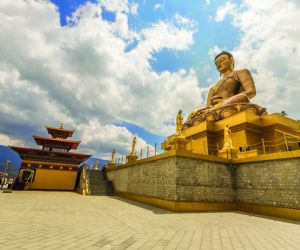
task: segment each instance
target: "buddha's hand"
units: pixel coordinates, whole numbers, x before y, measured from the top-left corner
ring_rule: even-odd
[[[216,95],[212,97],[211,100],[211,105],[214,106],[222,102],[223,102],[223,98],[220,96],[218,95]]]

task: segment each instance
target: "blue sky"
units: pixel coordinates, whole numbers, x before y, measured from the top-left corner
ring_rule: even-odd
[[[208,6],[206,1],[190,0],[188,2],[180,0],[165,1],[153,1],[128,1],[139,3],[139,11],[138,15],[129,16],[129,27],[135,30],[140,30],[149,25],[159,20],[169,20],[176,14],[186,17],[195,21],[198,26],[198,30],[194,36],[194,43],[188,51],[178,52],[174,53],[174,51],[166,49],[154,54],[154,58],[151,62],[151,65],[155,71],[160,72],[166,70],[173,72],[181,68],[195,68],[200,81],[204,82],[213,75],[214,80],[219,76],[214,69],[214,65],[207,52],[213,45],[217,45],[221,48],[232,50],[239,42],[241,38],[241,31],[230,24],[230,17],[224,22],[217,23],[213,21],[214,16],[218,8],[226,3],[226,0],[211,1]],[[71,15],[79,6],[84,4],[89,1],[83,0],[50,0],[58,7],[60,15],[60,21],[62,26],[67,26],[67,17]],[[109,11],[102,7],[102,18],[111,22],[115,22],[115,15],[113,11]],[[207,71],[202,70],[209,64],[212,68]],[[158,9],[154,9],[155,4],[159,4],[162,6]],[[233,1],[238,5],[241,1]],[[89,2],[98,2],[95,0],[90,0]]]
[[[175,52],[170,49],[164,49],[158,52],[154,53],[153,58],[149,61],[153,70],[159,73],[163,71],[175,72],[182,68],[186,69],[193,68],[196,70],[199,81],[205,86],[210,84],[219,77],[214,67],[214,64],[207,52],[215,44],[222,48],[226,48],[228,50],[232,50],[238,43],[241,35],[239,29],[235,28],[229,24],[230,20],[221,23],[217,23],[212,20],[216,12],[218,7],[226,3],[226,0],[212,1],[208,6],[205,1],[191,0],[189,2],[177,0],[169,1],[128,1],[139,4],[138,15],[130,15],[128,19],[128,24],[131,29],[136,30],[140,30],[160,20],[170,20],[176,14],[183,16],[195,21],[198,30],[194,35],[194,43],[188,50]],[[84,0],[51,0],[58,8],[60,15],[60,22],[62,26],[68,26],[67,18],[81,5],[83,5],[88,1]],[[144,139],[150,144],[159,143],[163,141],[165,137],[150,133],[143,128],[137,125],[125,122],[120,122],[117,126],[125,126],[128,130]],[[110,22],[115,22],[115,13],[102,7],[102,18]],[[138,42],[133,42],[127,49],[128,51],[135,47]],[[212,66],[208,70],[204,70],[207,65]],[[161,5],[158,9],[154,9],[157,4]],[[89,2],[95,3],[98,1],[90,0]],[[212,81],[207,81],[208,77]]]
[[[236,68],[249,68],[256,83],[257,95],[251,101],[267,108],[269,113],[285,111],[292,118],[299,119],[298,104],[300,97],[299,81],[300,35],[300,6],[298,0],[283,1],[279,0],[264,2],[257,0],[185,0],[103,0],[99,2],[94,0],[58,0],[46,1],[23,0],[17,1],[1,0],[0,9],[0,17],[5,26],[0,26],[1,37],[0,66],[0,144],[17,146],[36,147],[31,135],[47,135],[44,125],[57,126],[64,122],[66,128],[75,129],[74,139],[82,141],[78,151],[109,159],[113,147],[121,157],[130,151],[132,137],[138,136],[137,151],[141,148],[145,151],[149,144],[153,152],[154,143],[159,143],[175,131],[175,117],[180,108],[185,118],[191,111],[204,105],[208,89],[219,77],[212,59],[220,50],[226,49],[234,54]]]

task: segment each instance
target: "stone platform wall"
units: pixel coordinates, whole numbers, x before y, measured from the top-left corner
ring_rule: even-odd
[[[175,154],[171,157],[162,157],[157,160],[149,160],[139,162],[135,165],[130,165],[116,168],[107,172],[108,179],[112,181],[117,192],[137,195],[177,202],[192,202],[231,203],[237,204],[250,204],[254,205],[295,209],[300,209],[300,157],[274,160],[264,160],[260,159],[256,162],[227,162],[223,163],[206,159],[200,159],[196,157],[185,157]]]
[[[114,183],[117,192],[123,192],[174,201],[191,201],[214,202],[230,202],[234,201],[234,176],[231,168],[223,163],[218,163],[179,157],[172,157],[146,163],[122,168],[107,172],[108,179]]]
[[[234,202],[234,177],[233,173],[232,168],[223,163],[211,162],[203,160],[189,159],[191,158],[176,157],[176,171],[177,201],[190,201],[213,202]]]
[[[168,158],[159,160],[142,164],[129,166],[124,168],[116,168],[115,170],[107,172],[107,176],[109,180],[113,182],[116,192],[122,192],[153,197],[161,199],[170,200],[176,200],[176,158]]]
[[[237,202],[251,204],[270,206],[289,208],[300,209],[300,158],[293,158],[291,159],[287,159],[267,161],[247,163],[236,165],[236,184],[235,199]]]

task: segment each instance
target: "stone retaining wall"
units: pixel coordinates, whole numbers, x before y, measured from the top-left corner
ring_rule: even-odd
[[[117,192],[121,192],[180,202],[228,202],[287,208],[300,209],[300,158],[297,158],[234,164],[216,162],[186,157],[174,156],[163,159],[156,160],[120,168],[107,172],[108,179],[113,182]]]
[[[117,192],[124,192],[175,201],[199,201],[229,202],[234,201],[233,177],[231,168],[222,163],[217,163],[201,160],[178,157],[173,157],[123,168],[117,170],[107,172],[108,179],[114,183]]]
[[[223,163],[219,163],[206,161],[202,160],[197,160],[188,158],[176,157],[176,171],[177,201],[190,201],[213,202],[230,202],[234,201],[234,176],[231,168]]]
[[[176,159],[177,158],[173,157],[146,163],[138,165],[134,165],[129,167],[117,169],[117,168],[113,171],[108,171],[107,174],[108,179],[113,182],[115,188],[117,192],[123,192],[153,197],[168,200],[176,200]]]
[[[281,207],[300,209],[300,158],[290,159],[278,160],[240,164],[236,166],[236,186],[235,197],[236,201],[243,203],[262,205]]]

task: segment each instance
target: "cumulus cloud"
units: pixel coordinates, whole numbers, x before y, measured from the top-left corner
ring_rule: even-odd
[[[233,25],[241,30],[243,35],[239,45],[232,51],[235,56],[237,67],[245,67],[250,69],[253,73],[257,88],[257,96],[254,101],[267,107],[270,112],[279,112],[283,110],[287,112],[293,118],[299,119],[298,105],[300,97],[300,66],[299,62],[300,54],[300,8],[299,1],[295,0],[291,0],[285,1],[275,0],[268,2],[264,2],[257,0],[245,0],[234,12],[232,5],[226,3],[223,9],[221,8],[217,14],[218,20],[223,20],[226,15],[231,15],[233,19]]]
[[[227,2],[226,2],[224,6],[218,7],[215,19],[218,22],[220,22],[224,20],[226,16],[233,15],[236,13],[236,5],[229,1]]]
[[[158,73],[151,68],[149,60],[154,58],[154,53],[164,49],[178,51],[187,50],[192,43],[195,27],[189,26],[187,19],[183,25],[179,20],[160,21],[138,31],[131,30],[128,25],[128,15],[134,11],[127,1],[100,1],[100,5],[116,14],[116,22],[111,22],[101,19],[101,8],[96,4],[88,3],[80,7],[68,20],[70,26],[60,27],[59,14],[55,6],[48,1],[18,1],[2,0],[0,4],[1,31],[0,42],[0,95],[1,99],[0,108],[1,123],[0,133],[7,134],[13,140],[24,138],[27,143],[28,138],[10,128],[27,126],[37,133],[44,131],[43,124],[54,125],[63,121],[66,127],[78,129],[77,137],[83,141],[81,149],[92,152],[99,156],[107,156],[115,144],[122,153],[127,150],[134,135],[125,128],[115,127],[113,123],[124,122],[133,123],[144,128],[150,132],[167,136],[175,127],[169,122],[174,119],[179,108],[188,111],[199,105],[201,93],[194,69],[171,72],[166,71]],[[126,49],[134,39],[138,46],[126,53]],[[139,138],[140,145],[144,147],[146,142]]]
[[[130,7],[130,13],[133,15],[137,15],[138,13],[139,4],[137,3],[132,3]]]
[[[205,2],[207,6],[210,5],[210,0],[205,0]]]
[[[83,146],[90,152],[97,156],[98,152],[102,152],[100,156],[109,159],[112,149],[115,149],[117,155],[125,156],[127,154],[131,151],[131,145],[134,135],[127,130],[126,128],[113,125],[114,124],[102,124],[98,119],[94,119],[85,124],[82,124],[77,127],[80,132],[81,130],[81,138]],[[145,152],[148,146],[147,142],[140,138],[137,138],[136,151],[140,151],[141,148]],[[149,146],[153,152],[153,146],[149,145]]]
[[[153,9],[156,10],[163,8],[161,7],[163,6],[159,3],[158,3],[154,5]]]
[[[21,146],[25,145],[24,141],[20,140],[16,140],[11,138],[7,135],[5,134],[1,134],[0,132],[0,141],[2,145],[8,145],[6,146],[12,145],[16,145]]]

